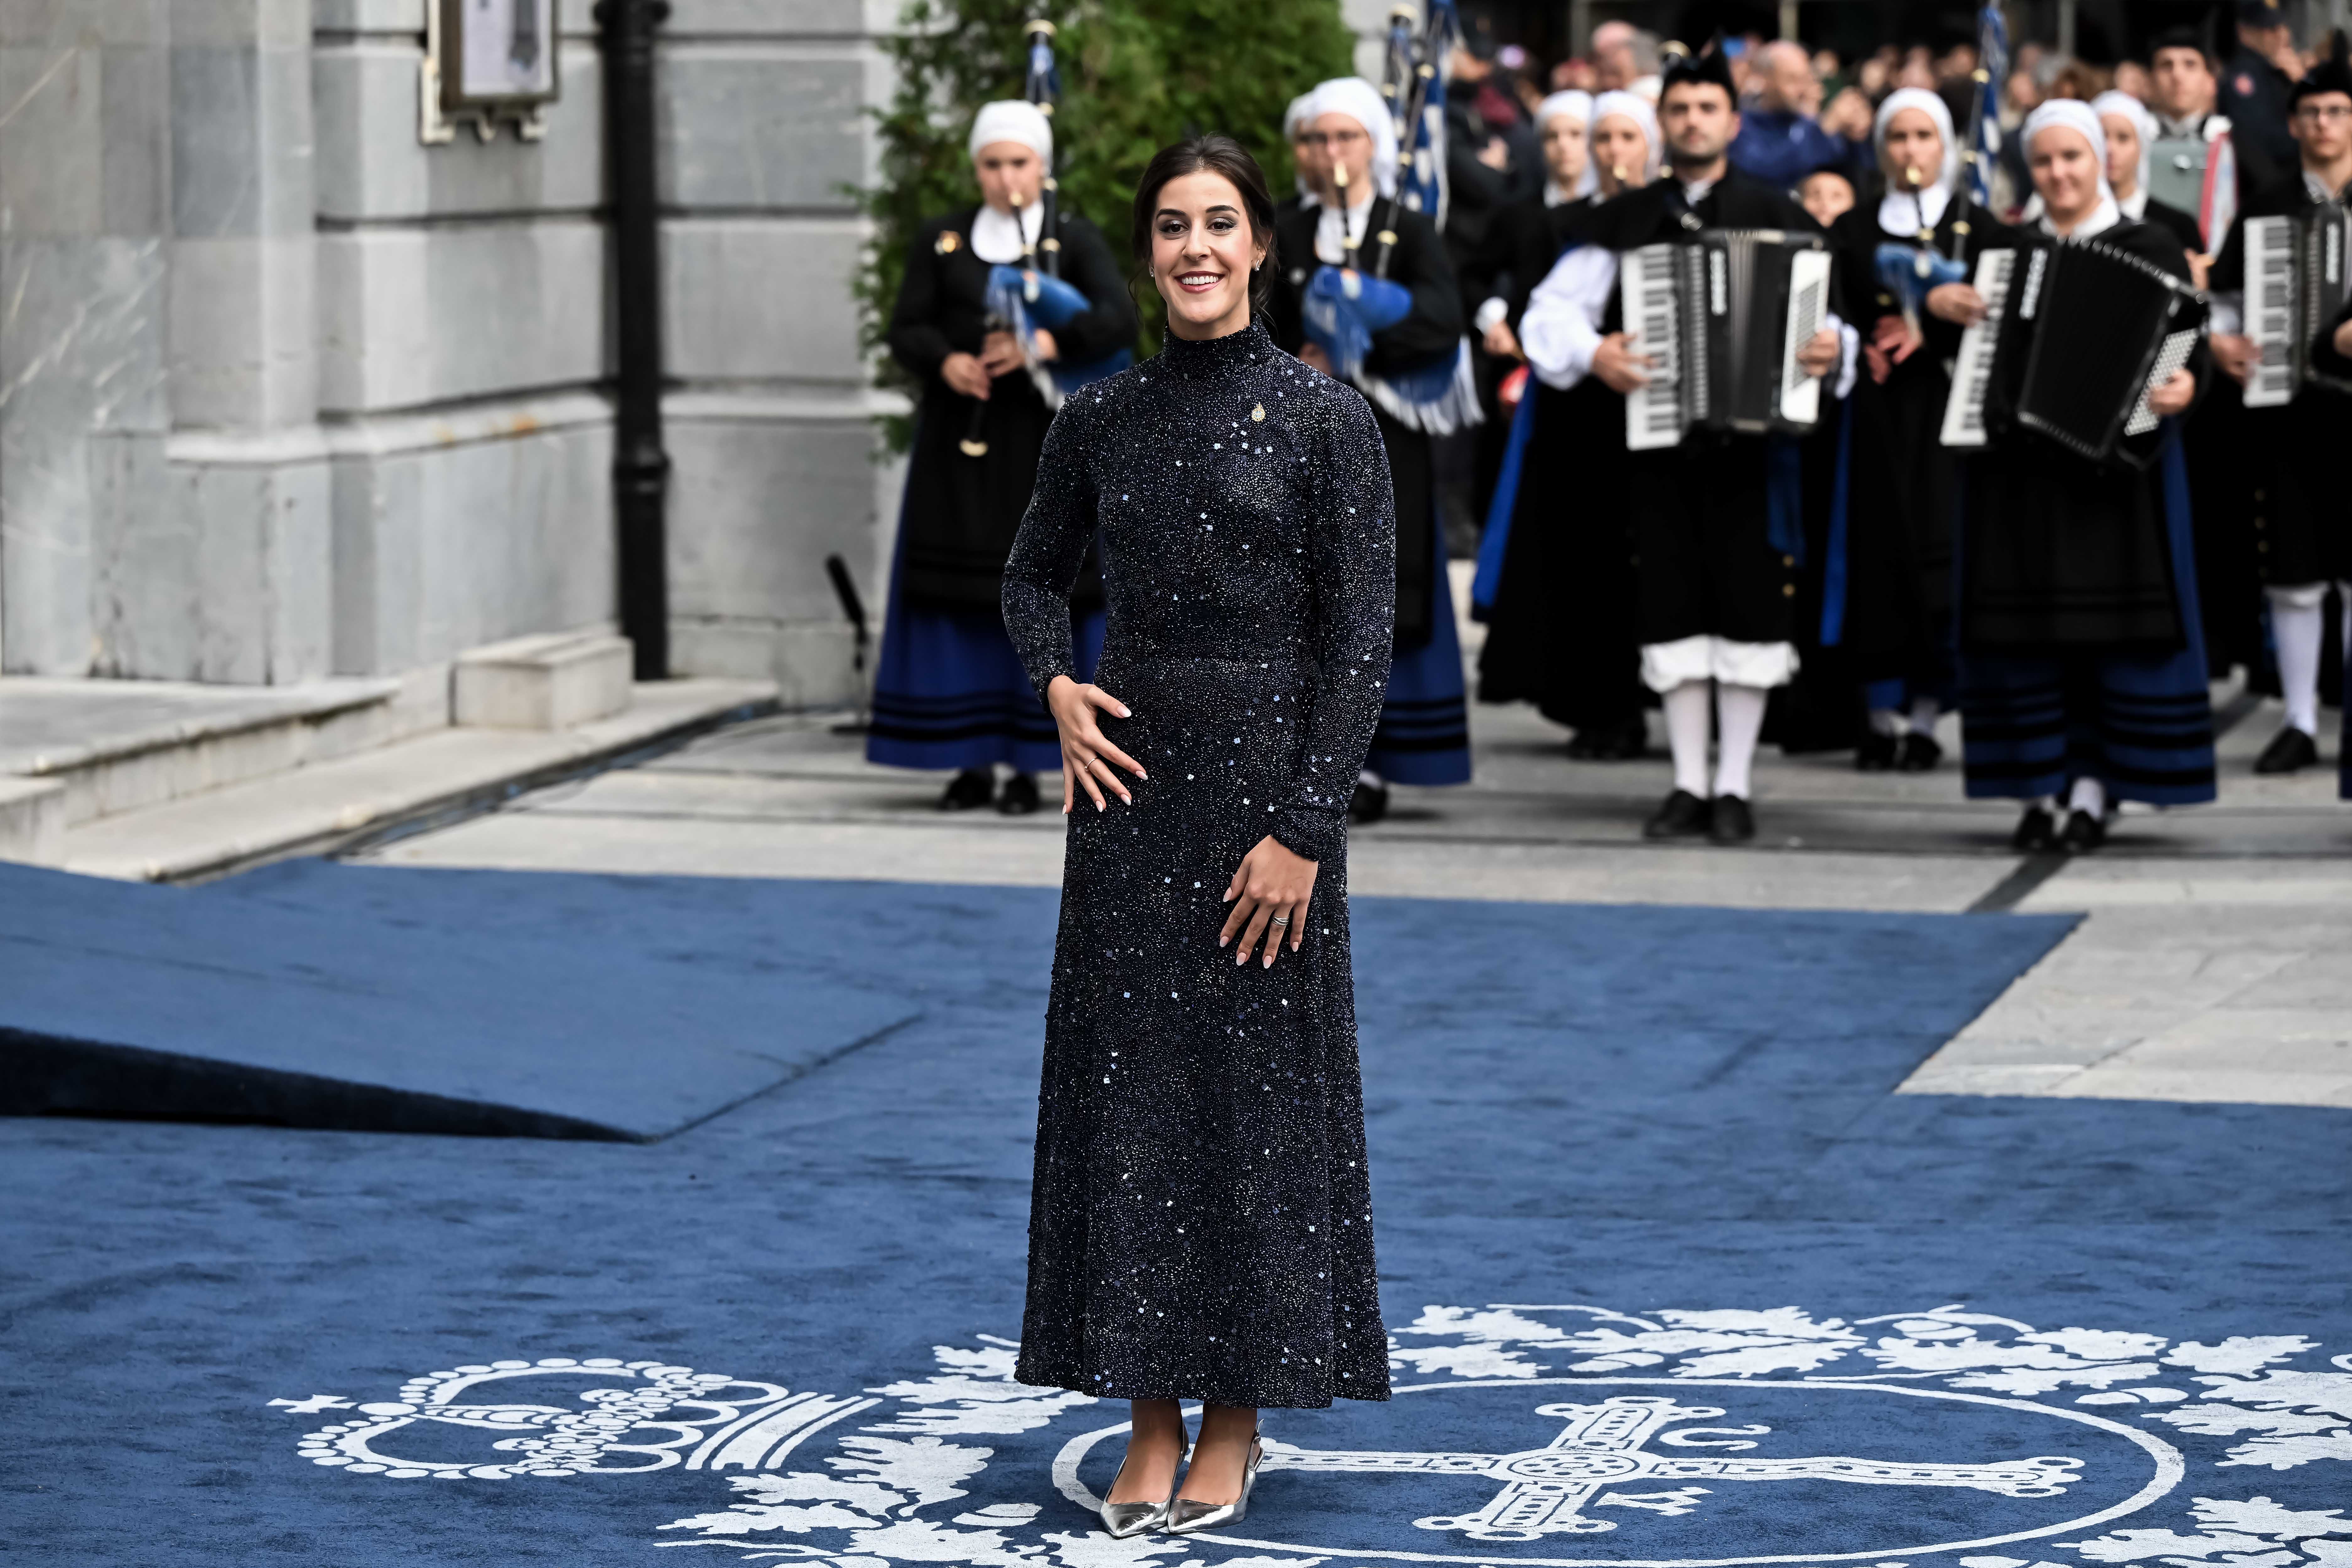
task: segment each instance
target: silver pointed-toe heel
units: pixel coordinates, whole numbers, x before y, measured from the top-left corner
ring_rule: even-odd
[[[1175,1503],[1177,1490],[1181,1487],[1184,1462],[1189,1454],[1189,1435],[1181,1434],[1177,1477],[1172,1482],[1166,1501],[1116,1503],[1105,1500],[1097,1510],[1107,1532],[1114,1538],[1130,1537],[1165,1525]],[[1124,1470],[1124,1456],[1120,1466],[1105,1495],[1106,1499],[1118,1489],[1118,1477]]]
[[[1175,1496],[1171,1502],[1165,1529],[1171,1533],[1195,1532],[1240,1522],[1244,1518],[1264,1453],[1261,1436],[1254,1433],[1240,1493],[1234,1500],[1225,1503],[1205,1503]]]

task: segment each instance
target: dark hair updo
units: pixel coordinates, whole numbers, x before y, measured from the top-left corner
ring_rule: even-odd
[[[1274,204],[1263,172],[1249,153],[1234,139],[1219,133],[1188,137],[1159,151],[1149,163],[1139,182],[1132,207],[1130,238],[1137,286],[1147,283],[1153,243],[1152,220],[1162,188],[1172,180],[1199,173],[1212,173],[1225,178],[1239,193],[1254,240],[1265,246],[1263,267],[1251,274],[1249,295],[1254,314],[1263,315],[1270,300],[1276,267]]]

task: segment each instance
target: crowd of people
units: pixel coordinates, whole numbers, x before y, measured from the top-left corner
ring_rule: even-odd
[[[2124,801],[2189,805],[2217,791],[2209,679],[2240,667],[2282,693],[2286,715],[2256,770],[2289,773],[2317,763],[2323,671],[2347,646],[2327,637],[2329,609],[2352,598],[2352,506],[2328,437],[2352,427],[2352,321],[2340,317],[2308,347],[2314,371],[2284,406],[2247,407],[2240,393],[2262,367],[2246,323],[2243,216],[2338,212],[2352,196],[2352,70],[2342,38],[2302,53],[2272,0],[2245,0],[2228,59],[2189,32],[2158,36],[2142,58],[2098,68],[2026,43],[2003,81],[1980,80],[1974,47],[1890,48],[1851,61],[1787,42],[1722,37],[1695,54],[1616,21],[1540,79],[1522,52],[1474,39],[1455,51],[1445,92],[1447,200],[1442,226],[1402,199],[1395,113],[1369,81],[1339,78],[1297,100],[1286,120],[1298,190],[1277,209],[1267,326],[1280,347],[1366,394],[1384,445],[1399,522],[1394,659],[1353,816],[1377,820],[1391,782],[1444,785],[1469,778],[1467,689],[1444,567],[1444,454],[1470,448],[1480,537],[1472,611],[1488,628],[1475,679],[1479,701],[1527,701],[1570,731],[1569,755],[1615,760],[1646,753],[1651,708],[1662,709],[1675,782],[1644,831],[1734,843],[1752,837],[1755,749],[1851,750],[1860,769],[1922,772],[1943,765],[1937,721],[1958,709],[1968,794],[2021,801],[2019,848],[2094,849]],[[1134,309],[1099,234],[1064,214],[1060,254],[1087,308],[1050,330],[992,310],[990,279],[1034,262],[1052,125],[1026,105],[991,104],[971,136],[983,203],[935,221],[915,248],[889,342],[927,387],[895,566],[869,754],[898,765],[957,769],[942,806],[1034,810],[1054,734],[989,608],[1057,400],[1054,372],[1135,335]],[[2161,433],[2135,461],[2088,458],[2021,427],[1963,448],[1940,439],[1960,342],[1987,311],[1973,268],[1985,251],[2095,240],[2195,291],[2199,342],[2145,390]],[[1622,305],[1621,260],[1634,248],[1721,228],[1819,234],[1833,258],[1830,312],[1795,359],[1820,385],[1820,417],[1801,435],[1696,431],[1662,449],[1628,449],[1626,408],[1656,362]],[[2002,128],[1989,203],[1971,201],[1967,169],[1980,93]],[[1100,564],[1089,554],[1075,604],[1078,669],[1102,644]],[[1916,260],[1916,286],[1888,271],[1888,247]],[[984,456],[957,438],[986,424]]]

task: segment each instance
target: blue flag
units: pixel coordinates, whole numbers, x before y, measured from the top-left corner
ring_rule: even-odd
[[[2010,70],[2009,43],[2004,18],[1997,5],[1987,4],[1981,12],[1979,44],[1979,91],[1976,121],[1969,133],[1972,153],[1969,168],[1971,201],[1977,207],[1990,210],[1993,174],[2001,145],[2001,132],[1999,121],[1999,104]]]

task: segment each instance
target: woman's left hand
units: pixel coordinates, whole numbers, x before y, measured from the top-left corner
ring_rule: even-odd
[[[1247,853],[1235,873],[1223,899],[1233,906],[1218,939],[1222,948],[1240,934],[1235,963],[1245,963],[1263,939],[1263,966],[1271,966],[1286,935],[1293,952],[1300,947],[1318,863],[1300,857],[1268,835]]]
[[[1034,329],[1032,335],[1035,357],[1042,363],[1053,363],[1059,359],[1058,345],[1048,329],[1039,327]]]
[[[2193,401],[2196,388],[2195,377],[2185,369],[2178,371],[2161,386],[2152,390],[2148,397],[2148,405],[2151,412],[2160,416],[2170,416],[2186,411]]]

